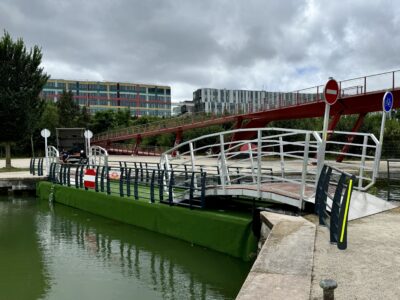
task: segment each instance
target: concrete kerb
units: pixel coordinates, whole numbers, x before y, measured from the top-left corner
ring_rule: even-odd
[[[312,269],[313,265],[314,247],[316,232],[316,225],[301,217],[290,216],[267,212],[262,212],[261,215],[262,222],[261,241],[265,240],[257,258],[237,297],[238,300],[251,299],[310,299]]]

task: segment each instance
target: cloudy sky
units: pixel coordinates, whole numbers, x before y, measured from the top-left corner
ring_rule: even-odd
[[[301,0],[107,0],[0,0],[0,27],[6,30],[14,37],[22,37],[29,47],[36,44],[42,47],[44,68],[53,78],[150,83],[170,85],[172,89],[173,101],[191,99],[193,91],[202,87],[249,89],[262,89],[270,91],[287,91],[322,84],[331,76],[337,79],[343,79],[391,70],[400,69],[400,6],[397,1],[377,1],[355,0],[351,1]]]

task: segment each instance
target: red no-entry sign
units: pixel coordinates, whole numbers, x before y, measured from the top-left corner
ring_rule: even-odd
[[[86,169],[84,176],[84,186],[85,188],[89,188],[94,189],[95,187],[95,182],[96,170],[94,169]]]
[[[339,94],[339,85],[337,81],[333,79],[330,79],[326,84],[324,89],[324,93],[325,101],[328,105],[332,105],[337,101]]]

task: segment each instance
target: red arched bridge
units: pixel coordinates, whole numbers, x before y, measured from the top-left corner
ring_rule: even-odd
[[[168,133],[175,133],[175,146],[182,142],[182,133],[187,130],[232,122],[235,129],[244,128],[262,128],[272,121],[307,118],[322,117],[324,113],[325,103],[323,97],[324,84],[309,88],[287,93],[283,92],[273,93],[255,106],[247,108],[244,113],[220,116],[201,114],[175,118],[138,126],[119,129],[98,134],[94,136],[92,143],[103,146],[113,153],[141,154],[140,145],[142,138]],[[385,91],[392,91],[395,100],[393,108],[400,107],[400,83],[400,70],[388,72],[339,81],[340,92],[339,99],[330,109],[330,118],[329,130],[334,130],[342,115],[359,115],[351,131],[356,133],[361,126],[367,113],[371,112],[382,111],[382,101]],[[252,138],[256,132],[250,131],[240,131],[232,136],[232,140],[240,140]],[[119,142],[135,139],[136,144],[126,149],[124,145]],[[148,151],[147,155],[156,154]],[[353,139],[350,135],[347,139]]]

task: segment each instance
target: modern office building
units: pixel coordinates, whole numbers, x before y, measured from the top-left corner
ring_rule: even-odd
[[[184,114],[193,114],[194,110],[194,104],[192,100],[186,100],[177,104],[173,107],[172,111],[172,115],[174,116],[178,116]]]
[[[64,90],[71,91],[76,102],[81,106],[86,106],[91,113],[103,110],[129,109],[132,116],[163,116],[167,117],[171,115],[171,88],[167,86],[144,84],[130,83],[108,82],[81,81],[57,79],[49,79],[42,91],[42,97],[56,102]]]
[[[211,89],[213,88],[203,88],[197,90],[193,93],[194,111],[197,112],[202,112],[218,114],[228,113],[230,114],[245,113],[258,111],[261,109],[266,109],[271,108],[278,103],[281,93],[275,92],[244,90]]]

